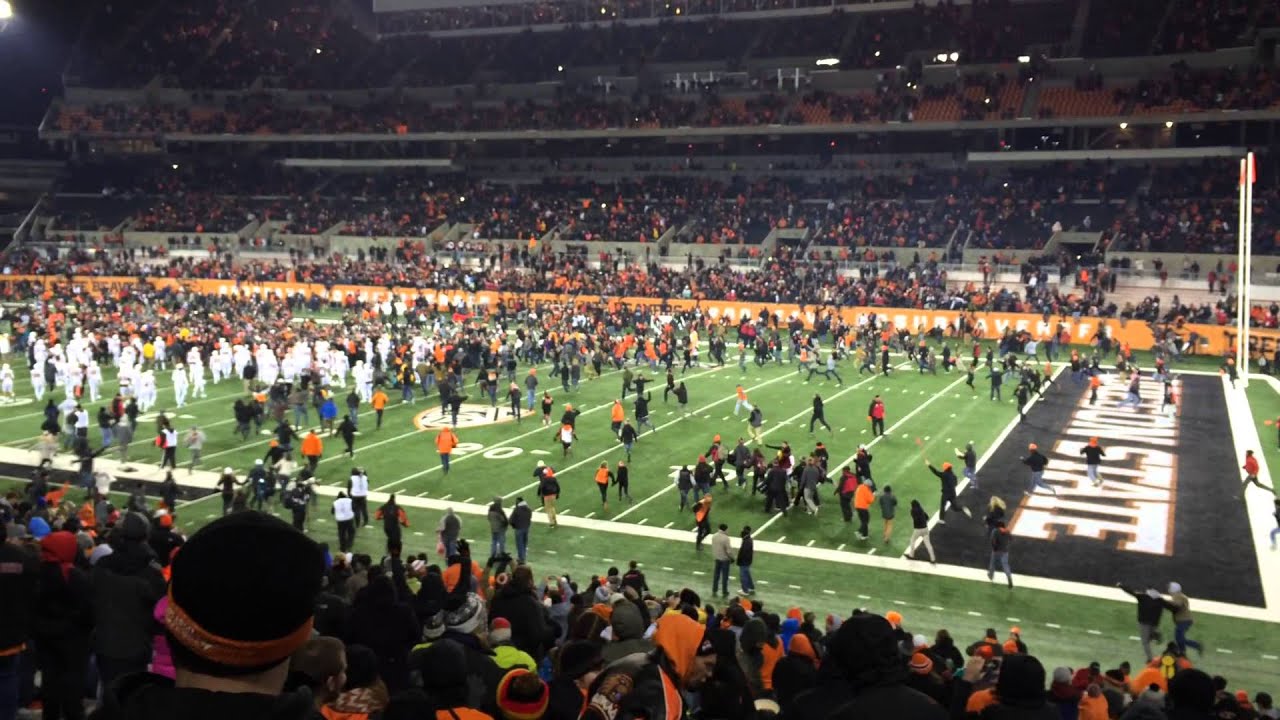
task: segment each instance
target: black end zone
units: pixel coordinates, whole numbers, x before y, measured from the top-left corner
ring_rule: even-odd
[[[982,521],[992,494],[1005,500],[1013,541],[1009,558],[1016,577],[1020,573],[1107,586],[1118,583],[1163,589],[1171,581],[1178,581],[1191,596],[1263,608],[1264,598],[1221,381],[1213,376],[1180,376],[1179,413],[1172,426],[1161,415],[1159,385],[1144,377],[1140,409],[1116,408],[1125,391],[1123,380],[1111,375],[1092,408],[1087,404],[1089,391],[1064,372],[979,471],[980,490],[967,489],[960,500],[975,514],[971,522],[954,513],[930,535],[940,562],[985,569],[990,555]],[[1025,496],[1030,471],[1020,462],[1032,442],[1051,460],[1043,478],[1059,492],[1057,499],[1042,489],[1032,497]],[[1090,485],[1079,450],[1094,435],[1108,454],[1101,467],[1102,487]]]

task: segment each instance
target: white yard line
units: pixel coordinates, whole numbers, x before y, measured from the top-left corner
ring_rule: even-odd
[[[1275,495],[1253,485],[1246,485],[1243,490],[1265,603],[1268,608],[1275,608],[1280,602],[1280,553],[1270,550],[1269,532],[1275,525]],[[1265,452],[1260,451],[1263,446],[1244,388],[1232,390],[1228,379],[1223,376],[1222,381],[1230,424],[1230,430],[1237,457],[1236,475],[1242,478],[1246,450],[1253,450],[1259,465],[1259,478],[1273,487],[1275,481],[1269,470]],[[1257,375],[1274,391],[1280,394],[1280,381],[1268,375]]]

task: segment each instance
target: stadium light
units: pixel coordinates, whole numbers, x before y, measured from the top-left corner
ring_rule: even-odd
[[[564,69],[563,65],[558,65],[557,68],[557,72],[562,72],[565,70]]]
[[[1173,121],[1166,121],[1165,124],[1165,128],[1167,129],[1171,129],[1174,125]]]
[[[1128,122],[1121,122],[1118,127],[1122,130],[1127,130],[1128,126]]]
[[[12,18],[13,14],[11,3],[7,0],[0,0],[0,20],[7,20]]]
[[[829,57],[816,60],[816,65],[822,67],[833,67],[839,65],[839,59],[834,57]]]
[[[877,50],[874,53],[874,57],[878,58],[881,54],[881,51]]]
[[[957,62],[959,58],[959,53],[954,51],[950,53],[949,58],[951,62]]]
[[[940,62],[946,62],[947,58],[947,53],[940,53],[935,56],[935,61]]]
[[[1024,64],[1029,64],[1031,61],[1031,57],[1028,55],[1020,55],[1017,59],[1019,63]]]

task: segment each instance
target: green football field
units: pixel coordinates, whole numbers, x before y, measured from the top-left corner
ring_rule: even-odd
[[[851,361],[841,364],[842,386],[817,376],[808,384],[793,365],[698,367],[683,375],[690,397],[687,415],[662,398],[662,372],[648,372],[656,434],[645,429],[631,459],[631,502],[619,501],[613,489],[607,511],[602,505],[592,475],[602,461],[613,467],[626,454],[610,430],[609,407],[621,394],[621,373],[608,371],[567,394],[554,383],[553,427],[542,427],[539,414],[457,429],[461,443],[448,476],[442,472],[431,429],[420,431],[414,419],[426,411],[426,423],[439,422],[439,407],[435,400],[401,403],[396,389],[379,430],[369,409],[363,408],[354,461],[345,457],[339,438],[327,438],[318,476],[325,489],[310,524],[315,538],[337,545],[327,504],[355,464],[366,470],[373,491],[396,492],[411,517],[405,550],[435,554],[434,529],[444,506],[456,506],[476,556],[488,555],[488,529],[482,507],[500,496],[508,510],[520,495],[535,507],[533,468],[539,459],[554,467],[562,489],[558,510],[567,520],[557,530],[535,523],[530,543],[530,560],[538,574],[567,573],[579,579],[634,560],[641,562],[654,591],[688,586],[710,599],[711,559],[694,549],[692,514],[680,511],[673,473],[682,463],[692,466],[719,433],[728,452],[738,437],[748,438],[744,412],[734,418],[735,386],[740,382],[765,415],[764,444],[788,442],[801,457],[821,441],[830,449],[832,471],[848,463],[860,443],[868,444],[878,487],[892,486],[901,503],[890,543],[881,543],[882,522],[874,509],[869,542],[857,539],[855,524],[843,523],[832,483],[821,486],[822,509],[815,517],[794,511],[785,516],[765,514],[762,497],[731,482],[714,490],[713,524],[728,523],[733,538],[744,524],[756,528],[757,543],[785,545],[785,552],[757,550],[753,573],[759,585],[757,597],[777,609],[792,605],[841,615],[856,607],[903,612],[908,629],[929,635],[942,626],[966,643],[991,626],[1003,636],[1011,624],[1020,626],[1031,649],[1050,666],[1141,661],[1133,605],[1101,587],[1095,598],[973,579],[972,572],[913,572],[899,561],[910,535],[909,501],[917,498],[932,515],[938,509],[938,480],[923,466],[926,457],[939,465],[970,440],[982,456],[1018,414],[1007,384],[1003,403],[991,402],[984,374],[979,373],[976,392],[965,386],[963,373],[920,375],[896,356],[897,369],[890,377],[859,375]],[[1249,690],[1266,688],[1280,647],[1280,626],[1200,613],[1195,634],[1210,643],[1203,665]],[[209,434],[202,469],[217,472],[227,465],[241,474],[266,452],[270,436],[261,433],[246,442],[233,435],[232,403],[242,392],[238,381],[209,386],[209,396],[173,410],[167,372],[158,374],[161,404],[181,432],[196,424]],[[28,448],[39,434],[40,405],[27,403],[0,409],[0,444]],[[179,526],[190,531],[220,514],[220,501],[210,493],[180,506]],[[581,410],[573,453],[564,458],[553,431],[566,401]],[[1266,384],[1254,383],[1248,393],[1257,420],[1280,417],[1280,396]],[[131,452],[136,461],[159,462],[159,453],[149,444],[152,416],[143,417]],[[886,436],[874,439],[865,414],[876,393],[887,401]],[[807,431],[813,394],[822,395],[833,431]],[[359,531],[356,549],[380,557],[384,540],[377,525]],[[986,497],[961,495],[979,523]],[[18,396],[30,398],[29,381],[19,369]],[[1268,445],[1267,460],[1280,464],[1280,452]],[[185,477],[185,453],[180,449],[178,481]],[[843,561],[849,553],[868,556],[863,563]],[[1041,569],[1019,567],[1014,553],[1014,571],[1035,574]],[[481,401],[478,391],[468,388],[470,405]],[[543,365],[541,390],[553,382]],[[1264,441],[1275,440],[1274,429],[1261,429]],[[1216,367],[1209,359],[1183,367]],[[109,373],[104,392],[115,391]],[[631,396],[623,404],[631,418]]]

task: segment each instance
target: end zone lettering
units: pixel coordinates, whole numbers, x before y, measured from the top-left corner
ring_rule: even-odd
[[[1050,461],[1043,478],[1053,484],[1059,494],[1037,494],[1024,498],[1009,530],[1018,536],[1052,541],[1063,535],[1102,541],[1113,540],[1115,550],[1169,556],[1173,554],[1174,521],[1176,512],[1176,455],[1169,450],[1177,446],[1179,421],[1176,414],[1169,418],[1160,412],[1163,384],[1144,378],[1140,386],[1143,404],[1133,409],[1115,407],[1127,391],[1123,380],[1113,378],[1099,389],[1098,405],[1089,405],[1087,394],[1082,393],[1061,438],[1046,453]],[[1088,480],[1085,462],[1079,452],[1092,436],[1097,438],[1107,454],[1100,470],[1101,486],[1095,487]]]

